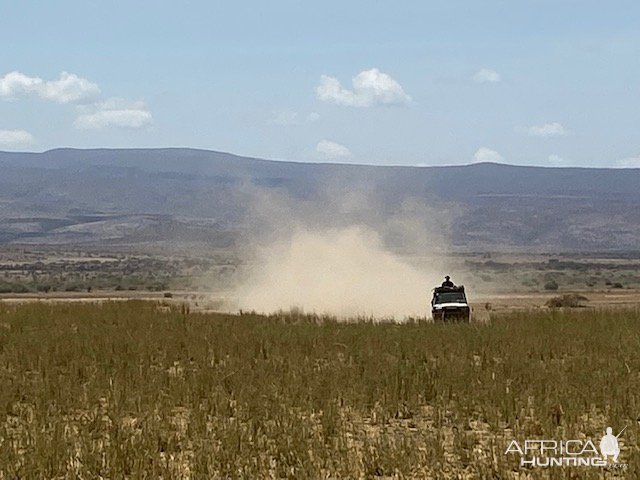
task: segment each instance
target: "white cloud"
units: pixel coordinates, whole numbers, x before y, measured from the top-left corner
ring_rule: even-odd
[[[21,98],[38,97],[42,99],[59,103],[78,103],[98,96],[100,92],[98,85],[76,75],[65,72],[61,73],[59,79],[55,80],[46,81],[38,77],[30,77],[19,72],[13,71],[0,78],[0,98],[15,99]]]
[[[112,127],[123,128],[138,129],[150,126],[153,121],[152,115],[142,102],[130,102],[122,99],[114,98],[82,108],[85,113],[81,113],[74,122],[74,127],[82,130],[107,128]]]
[[[553,154],[549,155],[548,160],[551,164],[558,165],[564,165],[567,163],[566,159],[556,154]]]
[[[530,126],[523,129],[527,134],[531,136],[546,137],[551,137],[566,136],[568,133],[564,126],[556,122],[552,122],[554,123],[550,123],[538,126]]]
[[[406,94],[400,84],[389,75],[375,68],[361,72],[352,79],[352,90],[344,88],[336,77],[321,75],[320,83],[316,88],[316,94],[319,100],[339,105],[357,107],[369,107],[379,105],[403,105],[411,102],[411,97]]]
[[[306,120],[308,123],[312,123],[318,121],[320,118],[320,114],[319,114],[316,112],[312,112],[307,115]]]
[[[499,73],[491,69],[486,68],[482,68],[477,72],[473,75],[472,80],[476,83],[496,83],[501,81],[501,77]]]
[[[637,157],[631,157],[619,160],[616,163],[617,166],[621,168],[640,168],[640,156],[635,156]]]
[[[477,162],[501,162],[505,159],[496,151],[485,147],[480,147],[475,153],[473,159]]]
[[[131,128],[138,129],[151,125],[153,119],[151,114],[142,102],[131,102],[116,98],[96,103],[96,98],[101,94],[100,89],[97,84],[71,73],[62,72],[57,80],[44,80],[38,77],[31,77],[20,72],[14,71],[0,77],[0,99],[38,98],[64,104],[77,104],[79,113],[74,123],[75,127],[79,129],[97,129],[111,127]]]
[[[32,134],[24,130],[0,130],[0,147],[7,147],[22,146],[30,144],[34,142],[34,138]]]
[[[318,155],[322,158],[327,159],[332,159],[345,158],[351,156],[350,150],[346,147],[340,144],[327,140],[322,140],[317,144],[316,151]]]
[[[100,94],[100,90],[97,84],[91,82],[74,74],[70,74],[66,72],[62,72],[59,79],[55,81],[48,81],[44,83],[40,94],[43,98],[61,103],[74,103],[91,98],[95,97]]]
[[[32,95],[37,95],[42,86],[43,80],[39,78],[29,77],[19,72],[14,71],[7,74],[3,77],[0,78],[0,97],[9,98],[11,99],[21,97]]]

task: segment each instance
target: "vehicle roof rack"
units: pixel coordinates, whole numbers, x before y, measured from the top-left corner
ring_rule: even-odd
[[[450,287],[442,286],[434,288],[434,292],[436,293],[455,292],[465,292],[464,286],[462,285],[458,285],[460,286],[456,286]]]

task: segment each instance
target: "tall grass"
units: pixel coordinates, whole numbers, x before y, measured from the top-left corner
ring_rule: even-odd
[[[521,478],[516,459],[503,455],[511,438],[599,438],[607,425],[619,430],[626,424],[622,460],[629,464],[624,476],[640,477],[637,418],[640,413],[640,318],[637,311],[551,311],[543,313],[515,313],[483,325],[355,322],[343,323],[311,316],[194,314],[185,309],[140,302],[94,304],[0,306],[0,478],[375,478]],[[576,468],[545,470],[547,478],[600,478],[602,471]]]

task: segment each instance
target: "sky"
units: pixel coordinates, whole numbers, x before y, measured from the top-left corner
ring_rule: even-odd
[[[640,167],[640,2],[588,0],[378,1],[234,1],[102,0],[0,1],[0,150],[41,151],[61,147],[93,148],[194,147],[270,159],[396,165],[445,165],[492,161],[523,165]]]

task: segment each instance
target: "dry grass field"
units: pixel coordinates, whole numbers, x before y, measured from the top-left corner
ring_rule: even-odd
[[[310,316],[282,315],[269,317],[190,313],[186,307],[132,301],[100,304],[0,304],[0,478],[289,478],[293,479],[426,478],[600,478],[604,475],[636,479],[640,474],[637,419],[640,412],[640,315],[637,310],[512,312],[482,325],[439,325],[418,321],[399,324],[366,320],[343,322]],[[585,467],[522,470],[515,459],[503,453],[512,438],[599,438],[608,424],[617,429],[628,426],[621,441],[625,471]]]

